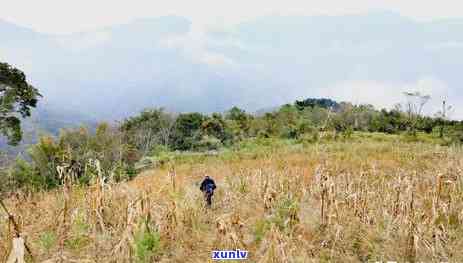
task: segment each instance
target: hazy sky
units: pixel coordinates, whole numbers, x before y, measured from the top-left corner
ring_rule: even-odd
[[[152,17],[167,15],[178,15],[187,17],[197,24],[206,24],[220,26],[245,20],[264,15],[334,15],[354,13],[361,13],[373,10],[385,10],[394,11],[406,16],[421,20],[434,19],[463,16],[463,6],[461,1],[453,0],[428,1],[416,0],[351,0],[347,1],[333,0],[316,1],[310,0],[236,0],[232,1],[210,0],[187,1],[173,0],[166,1],[152,0],[81,0],[77,1],[61,0],[42,0],[38,1],[24,0],[1,0],[0,18],[18,24],[30,27],[38,31],[53,33],[68,33],[93,29],[113,24],[124,23],[137,18]]]
[[[139,72],[131,84],[137,87],[133,101],[136,105],[142,98],[158,95],[158,101],[146,101],[148,105],[166,103],[190,105],[192,110],[204,105],[218,107],[230,102],[229,95],[236,95],[233,102],[256,108],[271,106],[306,97],[327,97],[359,103],[371,103],[379,107],[390,107],[403,100],[402,91],[420,91],[434,98],[429,112],[436,112],[444,97],[454,106],[462,101],[463,93],[459,87],[463,45],[461,24],[437,23],[416,24],[406,19],[397,19],[396,13],[417,20],[437,20],[447,18],[463,18],[463,4],[456,0],[427,1],[409,0],[236,0],[170,1],[148,0],[81,0],[77,1],[55,0],[0,0],[0,19],[41,32],[71,35],[50,37],[63,48],[59,54],[49,42],[37,44],[11,45],[0,42],[0,58],[21,67],[49,97],[59,101],[62,95],[72,91],[77,95],[92,94],[93,87],[112,87],[126,70],[117,66],[129,64]],[[175,15],[185,17],[193,22],[192,26],[181,19],[165,18],[187,24],[187,31],[174,36],[155,35],[155,44],[139,23],[129,24],[133,34],[123,31],[102,30],[73,35],[69,33],[89,31],[116,24],[125,24],[136,19]],[[319,20],[319,25],[302,30],[297,24],[312,20],[270,17],[254,23],[243,24],[242,33],[223,36],[208,34],[210,27],[224,27],[263,16],[288,15],[327,15],[364,14],[376,11],[390,11],[395,15],[385,16],[375,14],[356,16],[367,20],[357,20],[350,17],[336,17],[326,20]],[[379,37],[375,28],[361,27],[360,36],[353,33],[361,23],[367,24],[371,20],[384,22],[386,26],[380,26],[385,38]],[[190,96],[184,94],[201,94],[224,99],[213,102],[199,100],[190,103]],[[324,28],[331,30],[333,23],[347,23],[346,29],[340,29],[340,35],[322,34]],[[115,107],[120,108],[117,99],[126,96],[126,86],[119,85],[121,93],[113,96]],[[272,34],[274,22],[281,23],[278,30],[285,33],[286,42],[277,34]],[[105,45],[134,47],[121,53],[116,48],[107,50]],[[269,95],[259,103],[252,100],[260,93]],[[153,28],[161,27],[165,20],[151,20]],[[92,72],[107,71],[103,81]],[[428,26],[432,29],[424,34],[418,25]],[[463,107],[454,116],[463,119]],[[144,59],[135,61],[130,58],[139,56]],[[47,66],[44,70],[41,65],[46,59]],[[157,65],[170,65],[174,70]],[[224,29],[213,32],[234,32]],[[54,66],[56,71],[46,72]],[[95,105],[99,106],[101,101],[95,100]],[[168,22],[169,30],[175,30]],[[306,43],[313,43],[308,49]],[[162,91],[169,86],[169,92]],[[277,40],[265,42],[270,38]],[[254,98],[249,101],[242,98]]]

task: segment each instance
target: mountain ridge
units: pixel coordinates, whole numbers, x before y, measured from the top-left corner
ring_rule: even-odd
[[[66,110],[79,109],[83,114],[106,120],[115,120],[129,116],[147,107],[163,107],[178,111],[222,111],[235,105],[253,111],[305,97],[331,97],[340,100],[377,103],[376,89],[393,89],[385,98],[388,106],[399,102],[401,92],[406,88],[421,89],[422,80],[432,79],[430,86],[441,82],[444,91],[431,87],[424,87],[435,99],[434,104],[438,105],[445,94],[451,104],[456,105],[463,97],[458,88],[460,80],[458,69],[462,65],[463,58],[459,50],[463,49],[463,29],[458,27],[459,19],[420,22],[389,12],[339,16],[262,17],[221,30],[198,32],[192,29],[193,22],[188,19],[176,16],[143,19],[132,22],[69,35],[51,35],[39,33],[40,37],[31,42],[15,38],[13,34],[0,31],[1,35],[11,34],[10,43],[0,42],[0,59],[23,69],[32,83],[42,91],[45,100]],[[447,23],[456,25],[447,29]],[[461,109],[456,115],[463,117]],[[369,84],[361,90],[358,86]]]

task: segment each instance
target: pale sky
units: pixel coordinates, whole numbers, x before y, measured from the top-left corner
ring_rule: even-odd
[[[246,20],[265,15],[336,15],[354,13],[362,13],[374,10],[385,10],[397,12],[405,16],[421,20],[425,20],[455,17],[463,17],[463,5],[461,1],[455,0],[426,1],[418,0],[328,0],[321,1],[307,0],[225,0],[201,0],[193,1],[167,0],[163,1],[155,0],[65,0],[1,0],[0,18],[16,24],[29,27],[41,32],[56,33],[69,33],[94,29],[110,25],[124,23],[139,18],[155,17],[167,15],[177,15],[190,18],[194,23],[221,26]]]

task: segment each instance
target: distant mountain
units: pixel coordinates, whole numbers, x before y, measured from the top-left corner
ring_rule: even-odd
[[[21,153],[25,153],[29,147],[37,142],[40,136],[49,135],[57,137],[62,129],[81,127],[83,126],[88,128],[93,131],[97,125],[97,121],[81,114],[81,113],[69,111],[63,111],[62,109],[58,109],[51,105],[45,105],[39,104],[38,108],[34,110],[30,118],[23,119],[21,124],[23,132],[23,139],[19,146],[9,146],[5,137],[0,137],[0,150],[7,153],[12,156]]]
[[[267,16],[225,29],[199,30],[185,18],[173,16],[139,20],[94,31],[65,35],[40,34],[28,29],[0,21],[0,59],[24,69],[30,79],[42,92],[46,103],[55,105],[60,109],[76,112],[94,119],[121,119],[148,107],[164,107],[172,111],[223,111],[235,105],[252,111],[307,97],[331,97],[338,100],[347,100],[356,103],[367,102],[380,106],[390,106],[402,99],[401,92],[406,89],[422,89],[433,96],[433,107],[428,107],[431,113],[445,96],[451,105],[458,105],[463,99],[460,70],[463,65],[463,18],[430,22],[418,22],[390,12],[379,12],[358,15],[301,17],[293,16]],[[454,117],[463,118],[463,110],[457,109]]]
[[[70,111],[59,109],[52,105],[44,105],[38,104],[43,107],[38,107],[33,113],[31,117],[23,120],[23,128],[27,131],[35,131],[35,132],[53,135],[58,135],[61,129],[77,127],[84,126],[92,129],[96,126],[98,121],[79,112],[74,111]]]

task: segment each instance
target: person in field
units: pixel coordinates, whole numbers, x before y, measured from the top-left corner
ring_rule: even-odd
[[[216,185],[213,179],[212,180],[209,176],[205,176],[205,177],[201,184],[200,189],[203,193],[205,198],[207,207],[209,207],[210,209],[212,202],[212,197],[216,188]]]

